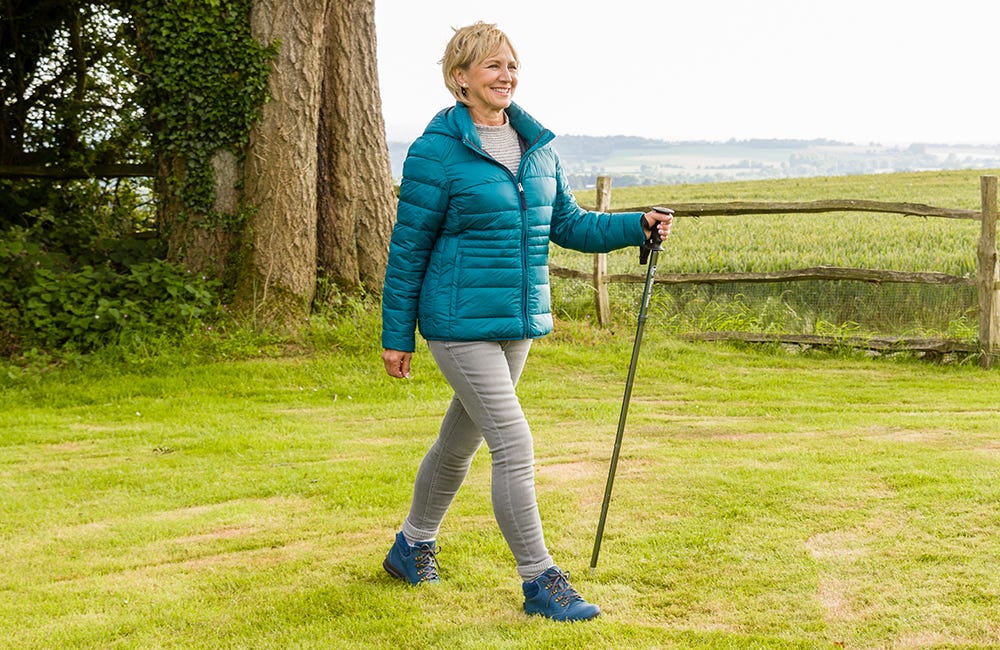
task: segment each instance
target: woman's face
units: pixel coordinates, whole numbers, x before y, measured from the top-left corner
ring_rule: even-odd
[[[460,86],[464,86],[467,92],[465,99],[474,116],[495,116],[511,105],[513,94],[518,82],[518,64],[509,48],[505,45],[481,62],[471,64],[468,69],[458,69],[455,74]]]

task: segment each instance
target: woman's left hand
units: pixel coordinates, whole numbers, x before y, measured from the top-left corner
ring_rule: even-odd
[[[661,240],[665,240],[669,237],[672,225],[673,215],[663,213],[656,211],[651,211],[644,214],[642,219],[644,232],[648,240],[654,225],[658,228]]]

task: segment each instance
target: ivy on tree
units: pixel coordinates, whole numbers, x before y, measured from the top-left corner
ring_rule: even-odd
[[[135,20],[140,51],[141,103],[146,107],[148,126],[154,149],[166,157],[183,159],[184,178],[171,178],[187,212],[205,215],[212,214],[213,194],[212,155],[220,149],[229,149],[241,156],[248,142],[249,132],[267,98],[268,62],[276,54],[277,45],[262,46],[253,39],[249,25],[250,0],[184,0],[173,2],[158,0],[129,0],[127,5]]]

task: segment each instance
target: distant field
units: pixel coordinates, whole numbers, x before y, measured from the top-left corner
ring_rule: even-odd
[[[605,155],[588,151],[590,139],[562,137],[555,141],[568,174],[580,175],[600,168],[604,173],[620,175],[623,184],[638,185],[650,183],[713,182],[933,170],[945,170],[994,167],[1000,164],[1000,146],[987,146],[915,144],[907,146],[865,145],[825,141],[786,141],[780,140],[734,141],[719,143],[641,141],[633,143],[623,138]]]
[[[716,182],[937,170],[1000,168],[1000,145],[910,144],[906,145],[858,144],[820,140],[792,140],[766,139],[720,142],[674,142],[630,136],[581,136],[564,134],[557,137],[553,144],[559,154],[564,168],[575,188],[592,187],[597,175],[611,174],[617,177],[619,186]],[[393,178],[399,179],[409,142],[388,142]]]
[[[813,215],[769,215],[730,217],[678,218],[666,252],[660,256],[659,273],[758,272],[821,266],[837,266],[906,271],[933,271],[962,276],[974,276],[979,225],[976,221],[860,213],[832,213]],[[944,333],[961,338],[971,336],[970,321],[974,324],[975,291],[969,288],[803,282],[730,286],[662,288],[665,319],[681,329],[767,329],[816,333],[817,328],[845,329],[893,334]],[[980,176],[998,171],[966,170],[954,171],[845,176],[743,182],[619,188],[612,190],[612,210],[676,202],[777,201],[804,201],[839,198],[918,203],[950,208],[980,208]],[[581,317],[591,310],[592,297],[579,290],[584,283],[565,282],[570,286],[555,289],[557,307],[568,317]],[[553,248],[553,260],[557,265],[584,270],[592,269],[592,256]],[[609,256],[610,273],[641,273],[633,251],[619,251]],[[612,297],[625,305],[634,304],[636,287],[617,287]],[[582,205],[594,205],[594,191],[580,191],[576,195]],[[765,323],[758,319],[762,309],[774,314]]]

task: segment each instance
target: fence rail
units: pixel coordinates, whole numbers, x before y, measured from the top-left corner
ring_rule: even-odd
[[[978,287],[978,341],[976,345],[947,339],[863,337],[829,337],[809,335],[782,335],[740,332],[705,332],[688,337],[706,340],[736,340],[756,342],[783,342],[795,344],[848,346],[880,350],[905,349],[932,352],[979,352],[983,368],[990,368],[1000,353],[1000,266],[998,262],[996,231],[998,176],[981,176],[981,210],[955,209],[918,204],[846,199],[786,202],[669,203],[676,217],[726,216],[839,212],[871,212],[899,214],[909,216],[978,220],[982,223],[977,249],[977,274],[974,279],[936,272],[911,272],[826,266],[758,273],[689,273],[656,275],[656,284],[717,284],[733,282],[766,282],[844,280],[874,283],[920,283],[942,285],[973,285]],[[594,255],[594,270],[591,274],[550,264],[550,272],[557,277],[581,279],[592,283],[595,289],[595,305],[599,323],[606,324],[611,320],[607,286],[611,283],[643,283],[644,276],[629,274],[608,275],[606,254]],[[610,205],[611,177],[599,177],[597,185],[597,210],[607,211]],[[651,206],[635,206],[620,211],[649,211]]]
[[[15,179],[30,178],[37,178],[67,180],[102,178],[151,177],[155,175],[155,164],[98,164],[84,167],[65,165],[0,165],[0,178],[11,178]]]
[[[880,283],[884,282],[905,283],[918,283],[944,285],[977,285],[977,279],[936,272],[908,272],[842,267],[821,266],[792,270],[749,273],[734,272],[730,273],[682,273],[668,274],[658,273],[654,281],[659,284],[718,284],[734,282],[774,282],[820,280],[847,280]],[[554,276],[592,281],[594,275],[585,272],[551,265],[550,270]],[[605,283],[644,283],[645,277],[634,274],[610,274],[605,276]]]
[[[974,210],[945,208],[913,203],[896,203],[864,200],[836,199],[801,202],[736,202],[714,203],[671,203],[670,207],[674,210],[675,216],[699,217],[704,216],[728,216],[774,214],[842,212],[866,212],[902,214],[907,216],[934,217],[978,220],[981,212]],[[621,212],[649,210],[643,207],[621,208]]]

